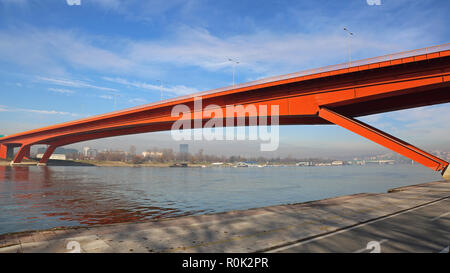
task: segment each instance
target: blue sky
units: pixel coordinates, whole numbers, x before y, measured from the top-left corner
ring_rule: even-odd
[[[243,82],[347,61],[347,36],[342,27],[346,27],[355,33],[351,43],[352,60],[371,57],[450,42],[449,18],[450,1],[381,0],[381,5],[368,5],[366,0],[340,1],[269,1],[139,0],[81,0],[81,5],[68,5],[67,0],[0,0],[0,134],[8,134],[152,102],[160,100],[160,81],[164,84],[164,99],[232,84],[232,65],[226,58],[238,59],[240,63],[236,68],[236,82]],[[369,123],[426,149],[449,150],[450,106],[446,104],[361,118]],[[280,129],[282,144],[277,152],[281,155],[340,155],[356,153],[387,151],[375,144],[336,126],[285,126]],[[76,146],[116,147],[125,148],[134,143],[141,150],[155,146],[174,146],[179,144],[167,140],[167,133],[156,133],[102,140]],[[252,145],[234,143],[227,145],[206,145],[208,152],[233,151],[254,154]]]

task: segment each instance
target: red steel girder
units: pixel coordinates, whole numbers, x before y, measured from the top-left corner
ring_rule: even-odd
[[[13,163],[20,163],[23,159],[24,158],[29,158],[30,156],[30,150],[31,144],[25,144],[21,146],[19,150],[15,156],[13,160]]]
[[[409,158],[434,170],[444,172],[449,163],[412,145],[406,142],[358,120],[344,116],[324,107],[321,107],[318,113],[320,117],[326,120],[349,130],[357,134],[375,142],[404,156]]]

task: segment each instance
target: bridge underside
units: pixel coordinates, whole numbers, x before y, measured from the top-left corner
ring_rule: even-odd
[[[332,109],[325,107],[321,107],[317,114],[313,116],[279,116],[279,125],[330,124],[335,124],[340,126],[396,152],[436,171],[440,171],[444,175],[449,163],[410,144],[384,132],[360,121],[352,117],[351,113],[356,111],[350,107],[342,106]],[[40,160],[39,164],[45,164],[49,159],[56,148],[62,146],[84,141],[102,138],[134,134],[170,130],[174,122],[162,122],[137,126],[125,127],[80,133],[60,138],[48,139],[38,144],[47,144],[48,148]],[[19,163],[25,158],[29,157],[31,145],[21,145],[13,160],[13,163]],[[3,158],[11,158],[13,154],[13,146],[9,145],[0,145],[0,156]],[[364,102],[357,106],[362,108],[369,113],[377,113],[377,103],[366,103]],[[196,128],[197,123],[193,119],[191,122],[191,128]],[[245,125],[249,126],[249,118],[245,118]],[[201,121],[202,126],[211,119]],[[399,104],[391,103],[396,110]],[[237,120],[235,118],[233,124],[236,124]],[[267,124],[271,124],[269,118]],[[226,120],[223,125],[226,127]]]
[[[361,116],[450,102],[450,51],[441,57],[433,59],[417,55],[419,61],[403,62],[394,65],[381,63],[373,69],[365,68],[359,71],[353,71],[340,74],[334,73],[321,77],[302,80],[288,80],[274,84],[269,83],[244,90],[233,90],[211,95],[201,95],[204,106],[213,104],[224,113],[227,105],[266,106],[270,111],[262,113],[259,109],[254,113],[244,113],[245,121],[244,125],[248,126],[251,118],[267,117],[267,125],[271,124],[271,106],[279,106],[279,113],[275,114],[279,120],[279,125],[321,124],[336,124],[428,167],[436,171],[445,173],[449,163],[416,147],[356,119]],[[47,144],[48,148],[39,163],[46,163],[57,147],[94,139],[133,134],[171,130],[172,126],[179,118],[171,115],[172,108],[179,104],[185,105],[192,111],[188,118],[192,128],[200,128],[214,117],[202,108],[195,108],[195,99],[191,97],[154,106],[131,109],[32,131],[0,139],[0,158],[10,158],[14,147],[21,147],[13,158],[13,163],[20,163],[23,158],[29,157],[30,146],[38,144]],[[233,121],[230,125],[223,121],[223,126],[236,126],[238,115],[226,113],[222,118]]]

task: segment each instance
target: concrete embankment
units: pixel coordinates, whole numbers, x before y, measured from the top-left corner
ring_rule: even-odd
[[[450,182],[439,181],[390,190],[387,194],[361,194],[339,197],[299,204],[285,205],[207,215],[191,216],[141,223],[116,224],[75,228],[17,233],[0,236],[0,252],[69,252],[68,248],[76,251],[78,245],[80,252],[261,252],[365,252],[369,247],[368,243],[379,243],[383,252],[439,252],[448,248],[450,225]]]

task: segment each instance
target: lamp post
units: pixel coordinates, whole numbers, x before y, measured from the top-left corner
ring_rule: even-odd
[[[240,61],[236,61],[230,58],[228,58],[228,61],[232,62],[233,83],[233,88],[235,85],[235,65],[240,63],[238,62]]]
[[[113,94],[114,102],[114,112],[116,109],[116,104],[117,96],[119,96],[119,94],[115,94],[117,93]]]
[[[350,45],[351,40],[350,40],[351,38],[354,34],[351,32],[345,27],[344,26],[344,31],[345,31],[349,34],[348,39],[348,54],[349,62],[349,66],[350,68],[351,60],[351,43]]]
[[[156,81],[160,83],[161,100],[162,102],[163,99],[163,83],[166,83],[161,80],[158,80]]]

